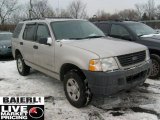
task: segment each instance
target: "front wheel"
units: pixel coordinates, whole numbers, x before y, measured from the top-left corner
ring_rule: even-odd
[[[20,75],[24,76],[28,75],[30,71],[30,67],[26,65],[23,59],[22,55],[19,54],[17,57],[17,60],[16,58],[18,73],[19,71]]]
[[[158,79],[160,76],[160,56],[159,56],[155,54],[151,54],[152,66],[151,72],[149,78],[154,79]]]
[[[73,105],[75,107],[79,108],[84,107],[84,106],[89,104],[91,100],[92,96],[89,88],[88,87],[87,82],[86,84],[85,80],[81,80],[83,79],[76,73],[77,72],[71,71],[67,73],[64,78],[64,88],[65,94],[67,98],[71,105]]]

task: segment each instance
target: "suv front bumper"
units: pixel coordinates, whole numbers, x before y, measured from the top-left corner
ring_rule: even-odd
[[[135,68],[126,70],[121,70],[113,72],[105,73],[107,72],[94,72],[83,70],[84,74],[85,74],[88,81],[89,88],[90,88],[92,93],[96,95],[110,95],[118,92],[118,91],[131,89],[132,88],[136,86],[144,83],[148,76],[150,71],[151,65],[151,61],[149,61],[145,63],[145,64]]]

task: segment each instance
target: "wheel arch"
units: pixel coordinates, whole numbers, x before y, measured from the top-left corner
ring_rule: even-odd
[[[60,80],[63,81],[64,80],[64,76],[67,72],[72,71],[73,71],[79,74],[82,79],[85,79],[86,77],[82,70],[83,69],[81,69],[77,66],[73,64],[69,63],[66,63],[62,65],[60,69]]]
[[[17,57],[19,54],[22,55],[19,49],[16,49],[15,52],[15,59],[17,59]]]
[[[155,54],[159,56],[160,56],[160,50],[153,49],[149,49],[150,53],[151,56],[151,54]]]

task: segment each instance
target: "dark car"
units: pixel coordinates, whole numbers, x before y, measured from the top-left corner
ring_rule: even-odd
[[[0,56],[12,56],[11,44],[12,34],[11,32],[0,32]]]
[[[103,21],[99,22],[95,22],[93,23],[97,26],[108,36],[125,40],[131,41],[145,45],[149,48],[150,53],[152,61],[152,68],[150,76],[151,79],[158,79],[156,78],[160,77],[160,34],[155,31],[155,30],[148,26],[144,24],[139,22],[129,21]]]

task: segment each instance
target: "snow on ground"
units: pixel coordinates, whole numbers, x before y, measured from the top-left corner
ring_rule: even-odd
[[[79,109],[75,108],[69,104],[64,94],[63,88],[63,84],[59,81],[53,79],[39,72],[32,70],[30,75],[26,77],[20,76],[16,68],[16,62],[12,60],[10,61],[0,61],[0,96],[45,96],[45,120],[159,120],[160,118],[160,81],[156,80],[150,80],[148,79],[144,85],[136,88],[128,92],[122,92],[112,96],[98,98],[94,98],[91,104],[87,107]]]

